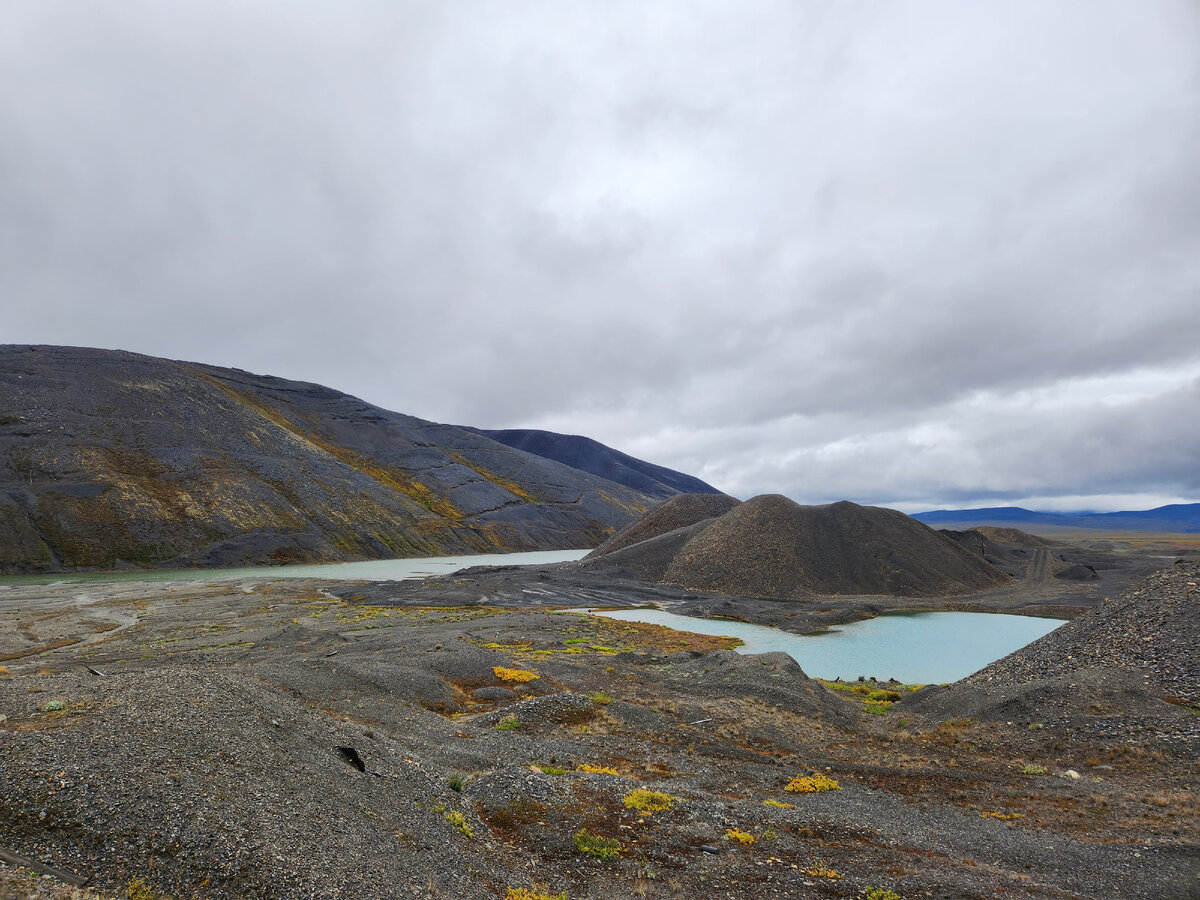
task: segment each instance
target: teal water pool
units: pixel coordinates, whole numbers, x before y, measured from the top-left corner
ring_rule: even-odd
[[[912,683],[938,683],[956,681],[1065,624],[1065,620],[988,613],[942,612],[891,614],[840,626],[818,635],[800,635],[773,628],[724,619],[706,619],[647,609],[591,611],[591,615],[663,625],[680,631],[736,637],[745,642],[737,651],[748,655],[782,650],[796,660],[810,677],[850,680],[863,676]]]

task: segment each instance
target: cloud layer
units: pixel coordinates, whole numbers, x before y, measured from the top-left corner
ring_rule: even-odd
[[[581,4],[537,3],[281,5],[265,2],[54,4],[15,3],[0,42],[0,340],[115,347],[320,381],[405,413],[487,427],[533,426],[586,434],[639,456],[697,474],[740,496],[776,490],[805,503],[848,498],[909,508],[1000,501],[1101,507],[1200,497],[1200,11],[1194,3],[924,3]]]

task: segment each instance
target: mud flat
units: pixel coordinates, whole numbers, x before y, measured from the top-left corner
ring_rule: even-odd
[[[948,688],[814,681],[785,655],[738,656],[725,640],[567,612],[571,607],[653,604],[694,615],[721,612],[800,631],[914,604],[911,598],[841,596],[781,602],[698,593],[571,564],[530,569],[477,569],[419,582],[348,585],[303,580],[7,587],[0,598],[0,850],[83,881],[101,896],[250,898],[503,898],[515,887],[571,897],[723,898],[880,897],[1195,897],[1200,891],[1200,719],[1194,694],[1200,573],[1196,563],[1054,547],[1022,558],[1020,577],[987,592],[919,602],[920,607],[1073,612],[1078,618],[1024,651]],[[74,888],[10,868],[0,871],[1,896],[69,896]],[[1059,565],[1093,564],[1098,582],[1056,579]],[[1128,637],[1120,655],[1102,652],[1117,634]],[[1115,591],[1156,567],[1162,572]]]

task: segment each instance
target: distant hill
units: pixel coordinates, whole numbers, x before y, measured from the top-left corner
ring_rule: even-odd
[[[1035,533],[1048,533],[1083,529],[1120,531],[1179,533],[1200,533],[1200,503],[1169,505],[1149,510],[1105,513],[1047,513],[1016,507],[982,508],[958,510],[937,510],[914,514],[914,518],[936,527],[963,530],[980,526],[996,526],[1017,528]]]
[[[125,352],[77,348],[0,345],[0,573],[54,571],[72,568],[168,565],[219,566],[596,546],[655,503],[652,495],[500,443],[478,433],[385,410],[330,388],[207,365],[171,361]]]
[[[792,599],[826,595],[883,595],[923,597],[970,593],[1005,583],[1007,575],[945,535],[895,510],[861,506],[846,501],[822,506],[802,506],[781,495],[762,495],[699,519],[704,510],[677,517],[685,524],[667,531],[672,522],[659,523],[663,513],[656,509],[617,537],[585,558],[584,567],[611,565],[630,569],[644,579],[741,597]],[[648,538],[628,545],[624,537],[644,530]],[[682,497],[664,503],[660,511],[681,503]]]
[[[529,429],[484,430],[467,427],[466,429],[484,435],[505,445],[549,459],[618,483],[651,496],[665,498],[680,494],[718,494],[722,492],[698,478],[638,459],[586,437]]]

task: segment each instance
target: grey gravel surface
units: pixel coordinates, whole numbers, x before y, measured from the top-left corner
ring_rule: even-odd
[[[861,897],[871,888],[889,888],[904,897],[1186,897],[1200,884],[1197,741],[1173,741],[1155,707],[1091,716],[1106,728],[1088,729],[1048,705],[1028,709],[1038,720],[967,720],[902,708],[869,716],[849,693],[827,691],[786,657],[734,655],[717,639],[547,609],[624,591],[620,583],[569,588],[567,575],[514,577],[481,571],[430,581],[406,592],[389,586],[386,606],[350,603],[319,582],[60,586],[0,589],[0,743],[0,847],[88,876],[94,889],[123,892],[135,877],[164,897],[504,898],[508,888],[540,885],[573,898],[754,898]],[[582,829],[620,841],[620,858],[604,862],[577,852],[574,836]],[[641,814],[623,801],[637,787],[677,797],[670,810]],[[790,779],[815,772],[837,779],[842,789],[818,794],[788,793]],[[1138,689],[1176,717],[1194,714],[1147,693],[1144,677]],[[625,603],[641,599],[666,589],[634,585]],[[454,596],[474,596],[476,605],[446,604],[452,581]],[[746,847],[728,837],[733,828],[756,839]],[[538,677],[505,680],[510,668]]]

